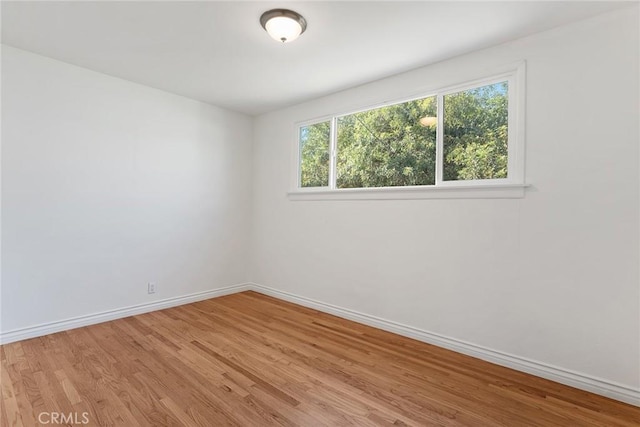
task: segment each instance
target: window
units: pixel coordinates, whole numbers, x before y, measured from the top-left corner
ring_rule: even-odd
[[[336,188],[390,187],[395,186],[435,185],[436,145],[436,97],[429,97],[338,117],[336,121],[337,137]]]
[[[387,105],[332,117],[298,127],[298,188],[332,193],[362,191],[374,192],[385,189],[399,191],[465,188],[510,187],[523,187],[523,135],[522,131],[523,103],[523,71],[521,66],[516,70],[491,78],[437,91],[429,95]]]
[[[507,159],[508,155],[508,82],[502,81],[495,83],[444,95],[442,99],[444,104],[443,149],[443,181],[468,180],[499,179],[508,177]]]
[[[330,121],[326,121],[306,126],[301,126],[299,132],[300,172],[300,187],[328,187],[329,183],[330,153],[330,134],[331,132]]]

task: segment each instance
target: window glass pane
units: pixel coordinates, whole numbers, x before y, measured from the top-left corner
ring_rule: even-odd
[[[300,128],[299,142],[300,146],[300,181],[301,187],[325,187],[329,185],[330,134],[330,120]]]
[[[435,179],[436,113],[436,97],[430,97],[345,116],[338,118],[337,141],[337,188],[347,188],[428,185],[434,185]]]
[[[462,180],[507,178],[508,114],[508,82],[501,82],[464,91],[444,96],[443,180]]]

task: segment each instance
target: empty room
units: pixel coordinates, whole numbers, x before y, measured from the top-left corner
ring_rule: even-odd
[[[640,426],[640,3],[636,1],[268,1],[1,1],[0,426],[559,426]]]

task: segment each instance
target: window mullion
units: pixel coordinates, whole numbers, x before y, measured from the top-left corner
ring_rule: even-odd
[[[443,127],[444,119],[444,105],[442,92],[437,95],[437,117],[436,140],[436,162],[435,185],[441,185],[443,181],[443,157],[444,153],[443,146],[443,135],[444,131]]]
[[[337,121],[337,117],[332,117],[330,127],[331,125],[330,140],[330,154],[329,177],[329,189],[336,189],[337,187],[336,181],[337,181]]]

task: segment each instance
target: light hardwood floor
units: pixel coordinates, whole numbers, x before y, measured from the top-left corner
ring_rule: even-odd
[[[640,408],[635,407],[509,369],[252,292],[246,292],[1,346],[2,388],[0,426],[38,425],[38,417],[48,423],[52,413],[75,414],[75,421],[84,422],[83,412],[91,425],[156,426],[242,426],[289,425],[312,426],[376,425],[453,426],[640,426]]]

